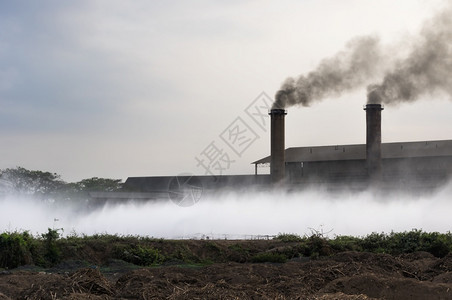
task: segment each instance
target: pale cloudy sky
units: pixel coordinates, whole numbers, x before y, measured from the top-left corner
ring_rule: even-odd
[[[94,176],[125,179],[129,176],[175,175],[186,172],[205,174],[195,158],[206,160],[205,154],[215,146],[222,154],[223,174],[249,174],[254,172],[251,162],[269,154],[269,120],[261,127],[245,112],[249,106],[264,99],[263,92],[272,98],[286,77],[305,74],[316,67],[323,58],[332,56],[343,49],[348,41],[358,36],[378,35],[387,52],[405,51],[419,31],[424,21],[443,9],[447,0],[387,0],[207,1],[89,0],[83,1],[20,0],[16,1],[0,1],[0,169],[19,166],[30,169],[57,172],[65,181],[76,181]],[[365,143],[365,114],[361,107],[366,103],[366,86],[351,93],[329,99],[309,107],[290,107],[286,120],[286,147]],[[446,96],[436,95],[437,101],[422,99],[415,103],[386,108],[383,113],[383,142],[446,139],[452,139],[452,103]],[[236,150],[229,147],[228,132],[237,128],[246,129],[248,134],[235,141]],[[225,166],[225,158],[229,158],[231,165]],[[212,172],[218,174],[213,165]]]

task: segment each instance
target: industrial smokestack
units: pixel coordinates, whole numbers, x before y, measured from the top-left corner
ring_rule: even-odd
[[[371,182],[376,182],[381,181],[382,174],[381,151],[381,112],[383,108],[381,104],[367,104],[364,109],[366,112],[366,163],[368,175]]]
[[[271,117],[271,161],[270,168],[271,178],[273,183],[279,183],[283,182],[285,175],[285,116],[287,113],[287,111],[283,109],[272,109],[269,113]]]

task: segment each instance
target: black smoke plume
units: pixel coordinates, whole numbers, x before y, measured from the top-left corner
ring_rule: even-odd
[[[378,38],[373,36],[357,38],[349,42],[344,50],[338,53],[333,57],[322,60],[316,69],[305,76],[302,75],[297,78],[290,78],[286,79],[281,88],[276,94],[273,108],[284,108],[295,105],[310,106],[313,102],[322,100],[327,97],[335,96],[339,96],[344,92],[353,90],[368,83],[373,79],[380,65],[382,57]]]
[[[297,78],[287,78],[281,88],[276,94],[273,108],[284,108],[295,105],[309,106],[316,101],[320,101],[325,98],[341,96],[343,92],[348,92],[367,85],[367,93],[368,103],[375,103],[396,104],[402,102],[416,101],[421,95],[442,91],[452,97],[452,1],[447,1],[448,6],[425,23],[419,35],[413,40],[399,47],[409,47],[408,51],[398,51],[409,54],[403,58],[397,57],[398,53],[382,50],[377,37],[364,37],[353,40],[347,44],[346,48],[331,58],[324,59],[315,70],[305,75],[301,75]],[[382,76],[381,84],[374,84]]]
[[[450,4],[449,7],[424,24],[419,36],[415,41],[407,57],[396,61],[392,69],[386,73],[381,83],[369,85],[367,89],[368,93],[368,103],[376,103],[397,104],[401,102],[412,102],[417,100],[421,96],[427,94],[433,94],[437,92],[444,92],[452,97],[452,12]]]

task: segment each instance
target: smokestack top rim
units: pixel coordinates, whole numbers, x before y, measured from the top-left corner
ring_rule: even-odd
[[[367,104],[363,106],[363,109],[366,110],[384,110],[384,105],[380,104]]]
[[[287,110],[283,109],[270,109],[268,113],[270,115],[287,115]]]

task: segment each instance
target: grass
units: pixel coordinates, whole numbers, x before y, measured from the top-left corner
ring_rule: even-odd
[[[263,263],[267,262],[276,263],[283,263],[287,261],[287,257],[284,255],[280,253],[261,253],[256,255],[251,258],[251,262],[256,263]]]
[[[293,234],[280,234],[272,240],[244,241],[231,241],[170,240],[156,239],[148,237],[98,234],[92,236],[80,235],[73,233],[66,237],[61,237],[58,230],[49,229],[47,233],[36,236],[31,235],[28,231],[19,232],[17,231],[0,233],[0,270],[12,269],[21,266],[32,266],[46,268],[58,265],[62,262],[82,262],[87,265],[94,265],[106,267],[113,262],[122,262],[127,265],[143,267],[165,265],[177,265],[183,267],[199,267],[214,263],[235,262],[243,263],[250,262],[276,262],[280,263],[298,257],[307,257],[314,259],[346,251],[353,251],[379,253],[384,253],[395,255],[420,251],[426,251],[437,257],[443,257],[452,252],[452,233],[425,232],[417,229],[405,232],[373,233],[363,237],[345,236],[336,236],[332,238],[328,238],[318,233],[303,237]]]

